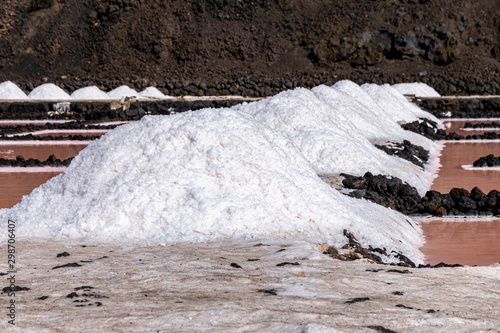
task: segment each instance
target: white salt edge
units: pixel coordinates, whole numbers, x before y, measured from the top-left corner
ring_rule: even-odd
[[[6,81],[0,84],[0,100],[24,100],[28,99],[28,96],[14,83],[10,81]]]
[[[90,86],[88,87],[81,88],[77,90],[76,90],[71,94],[71,98],[77,100],[109,100],[110,98],[107,94],[96,86]]]
[[[36,100],[72,100],[71,96],[62,89],[54,84],[50,83],[46,83],[35,88],[28,96],[29,99]]]

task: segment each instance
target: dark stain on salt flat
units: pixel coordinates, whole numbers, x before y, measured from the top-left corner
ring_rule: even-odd
[[[434,265],[435,266],[428,264],[424,265],[420,264],[418,268],[442,268],[453,267],[463,267],[463,265],[457,264],[449,264],[442,262],[441,263]]]
[[[383,271],[383,269],[366,269],[367,272],[378,272]]]
[[[97,302],[93,303],[89,303],[85,305],[86,304],[81,304],[74,306],[77,307],[81,307],[92,306],[94,305],[99,306],[97,307],[104,305],[100,302]],[[88,303],[88,300],[84,300],[80,302],[84,302],[87,301]]]
[[[395,291],[391,293],[394,295],[400,296],[404,295],[404,293],[400,291]]]
[[[252,262],[261,260],[259,259],[248,259],[247,261]]]
[[[73,303],[80,303],[75,307],[83,307],[96,305],[97,306],[102,306],[103,304],[102,302],[98,302],[98,301],[92,303],[91,298],[98,299],[110,298],[107,296],[101,295],[91,291],[91,289],[95,289],[94,287],[88,286],[80,286],[82,287],[77,287],[73,289],[76,290],[81,290],[85,292],[80,295],[76,292],[72,292],[65,297],[67,298],[71,298],[69,299],[78,298],[73,301]],[[85,297],[87,298],[79,299],[79,298],[81,297]],[[82,304],[82,303],[86,303],[87,304]]]
[[[361,302],[368,301],[371,299],[367,297],[362,297],[360,298],[352,298],[351,300],[344,302],[347,304],[351,304]]]
[[[109,258],[108,256],[104,256],[99,258],[87,260],[80,260],[81,263],[91,263],[97,260],[101,260],[104,259]],[[140,258],[139,261],[142,261]]]
[[[277,292],[277,290],[273,289],[260,289],[257,291],[265,294],[268,295],[278,295]]]
[[[392,273],[407,274],[413,274],[413,273],[406,269],[407,270],[402,270],[390,269],[392,270],[387,270],[388,273]]]
[[[374,330],[378,332],[385,333],[398,333],[394,331],[386,328],[382,326],[368,326],[366,327]]]
[[[66,257],[71,255],[67,252],[61,252],[63,253],[58,253],[56,256],[57,258],[62,257]]]
[[[36,299],[38,300],[44,300],[48,298],[50,296],[42,296],[38,298]]]
[[[297,266],[300,265],[298,262],[283,262],[278,264],[275,266],[281,267],[287,265]]]
[[[52,269],[66,268],[73,267],[79,267],[83,266],[75,262],[72,263],[70,263],[63,265],[53,267]]]
[[[73,292],[69,294],[65,297],[67,298],[71,298],[71,299],[75,297],[79,297],[79,295],[75,292]]]
[[[236,263],[231,263],[230,266],[234,268],[237,268],[242,269],[242,267]]]
[[[398,304],[394,306],[399,308],[411,310],[423,311],[427,313],[435,313],[440,310],[427,309],[427,310],[415,308],[403,305],[404,304]]]
[[[14,292],[23,291],[27,291],[32,289],[25,287],[18,286],[17,285],[13,288],[9,287],[11,286],[5,287],[2,290],[3,293],[7,293],[12,291]]]
[[[80,286],[82,287],[77,287],[73,289],[76,291],[81,290],[86,291],[90,291],[90,289],[94,289],[94,287],[90,286]]]

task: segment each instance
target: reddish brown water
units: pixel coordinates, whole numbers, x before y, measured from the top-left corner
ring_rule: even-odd
[[[499,122],[498,119],[486,119],[482,120],[447,120],[443,121],[447,133],[454,132],[461,135],[468,136],[466,135],[482,134],[487,131],[493,131],[500,132],[500,129],[488,128],[469,128],[465,129],[464,127],[466,122],[472,123],[473,124],[484,123]]]
[[[60,159],[64,159],[75,156],[89,144],[88,142],[79,142],[74,141],[70,142],[50,143],[48,142],[31,144],[26,142],[20,143],[0,142],[0,158],[15,159],[17,155],[22,155],[25,159],[32,158],[41,160],[45,160],[52,154]]]
[[[426,257],[426,262],[433,265],[443,262],[450,264],[475,265],[489,265],[500,262],[500,219],[484,220],[473,218],[460,220],[454,219],[438,219],[422,222],[423,231],[427,241],[421,249]],[[462,187],[470,190],[476,185],[485,192],[500,188],[500,170],[466,170],[461,165],[470,165],[480,157],[490,154],[500,155],[500,142],[465,142],[449,142],[445,143],[441,152],[440,162],[441,166],[437,177],[430,188],[442,192],[448,192],[454,187]],[[466,135],[485,132],[480,130],[474,131],[467,131],[460,129],[464,127],[465,121],[453,121],[448,124],[447,131]],[[472,123],[489,122],[490,121],[481,121],[468,121]]]
[[[5,142],[0,142],[0,158],[15,159],[16,156],[21,155],[26,159],[31,158],[42,160],[46,160],[49,156],[53,154],[60,159],[64,159],[75,156],[89,144],[89,142],[82,142],[71,142],[19,142],[15,143]],[[31,170],[26,170],[22,172],[6,172],[8,168],[4,168],[0,174],[0,208],[10,208],[21,200],[23,195],[27,195],[35,188],[61,172],[59,171],[27,172]]]
[[[433,265],[443,262],[450,264],[475,265],[491,265],[500,262],[500,219],[496,219],[487,221],[468,220],[464,222],[433,220],[421,223],[426,239],[426,243],[421,249],[426,258],[426,262]]]
[[[496,142],[449,142],[445,143],[441,153],[440,162],[441,166],[437,177],[432,184],[431,189],[443,192],[448,192],[454,187],[461,187],[470,190],[476,185],[485,192],[500,188],[500,170],[466,170],[461,165],[470,165],[480,157],[492,154],[496,156],[500,156],[500,141]]]
[[[56,172],[16,172],[14,173],[0,172],[0,208],[9,208],[20,202],[23,196],[31,193],[33,189],[44,183],[51,178],[61,173],[60,171]]]

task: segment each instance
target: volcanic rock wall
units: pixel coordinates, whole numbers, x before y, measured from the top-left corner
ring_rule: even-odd
[[[197,95],[236,94],[251,96],[265,96],[297,86],[311,87],[321,83],[331,83],[344,78],[360,82],[391,83],[417,81],[428,83],[442,94],[500,94],[500,26],[500,2],[484,0],[473,1],[457,0],[356,1],[338,0],[256,0],[252,1],[230,0],[181,1],[173,0],[4,0],[0,9],[0,81],[12,80],[26,90],[46,81],[57,83],[69,92],[93,82],[107,91],[125,83],[137,89],[153,85],[172,95],[188,94]]]

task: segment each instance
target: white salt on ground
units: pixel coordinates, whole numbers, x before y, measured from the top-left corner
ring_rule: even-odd
[[[167,97],[169,96],[164,95],[161,91],[154,87],[149,87],[139,93],[139,96],[143,98],[158,98],[162,99]]]
[[[123,85],[107,93],[108,96],[113,99],[120,99],[124,97],[138,97],[139,95],[135,90],[125,85]]]
[[[82,88],[76,90],[71,94],[71,98],[75,99],[76,100],[109,100],[110,98],[107,94],[96,86],[91,86]]]
[[[27,97],[33,100],[71,100],[71,96],[62,89],[54,84],[50,83],[46,83],[35,88]]]
[[[348,241],[343,235],[344,228],[353,233],[364,246],[368,245],[402,253],[419,264],[423,256],[418,249],[423,241],[420,227],[403,215],[365,200],[357,200],[340,194],[318,178],[315,171],[294,144],[284,136],[245,113],[227,109],[205,110],[168,116],[148,116],[138,122],[118,127],[90,145],[78,155],[64,173],[50,180],[35,190],[12,209],[0,211],[0,223],[4,224],[8,217],[23,222],[17,231],[20,238],[34,237],[76,239],[97,242],[138,242],[142,244],[160,244],[168,242],[206,241],[224,238],[290,238],[341,245]]]
[[[407,83],[395,84],[391,86],[401,93],[405,95],[414,95],[417,97],[439,97],[441,96],[435,89],[424,83],[416,82],[412,83]]]
[[[0,84],[0,100],[11,100],[9,99],[18,100],[24,100],[28,99],[28,97],[17,85],[10,81],[6,81]]]

